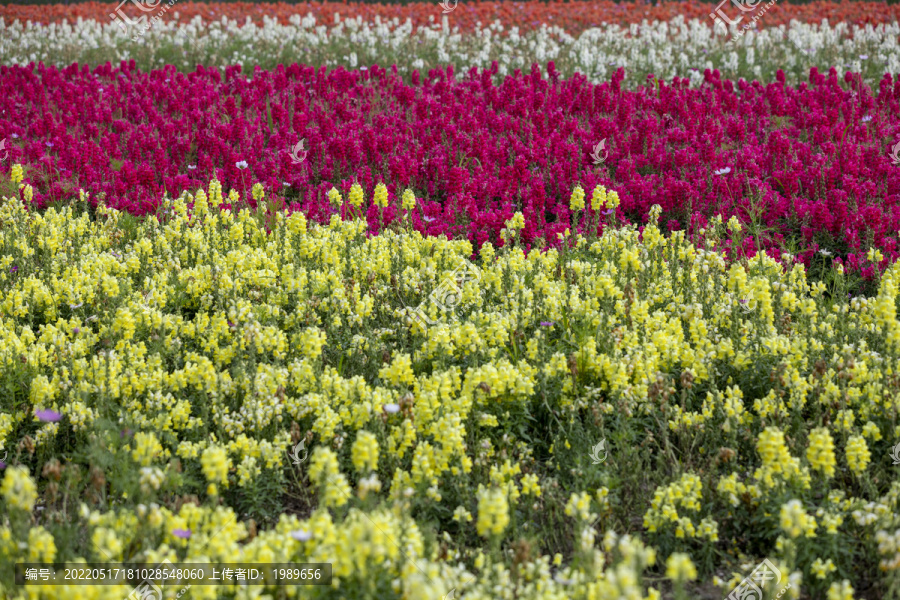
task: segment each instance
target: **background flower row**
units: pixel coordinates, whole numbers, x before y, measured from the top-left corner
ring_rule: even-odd
[[[498,19],[523,30],[539,28],[543,25],[563,27],[572,35],[605,22],[623,25],[657,20],[666,21],[680,16],[708,21],[712,7],[708,2],[679,2],[663,1],[654,4],[617,2],[606,0],[587,2],[534,1],[514,2],[484,2],[464,0],[457,3],[447,1],[447,7],[455,7],[449,14],[452,26],[469,31]],[[403,21],[410,19],[415,26],[423,26],[440,17],[443,11],[439,1],[402,4],[315,2],[292,4],[276,2],[257,3],[245,2],[201,2],[179,1],[165,14],[166,20],[188,21],[198,16],[208,20],[217,20],[224,16],[242,23],[249,19],[260,25],[268,16],[286,24],[293,16],[311,15],[324,22],[332,22],[336,13],[347,19],[359,17],[366,21],[399,19]],[[788,24],[792,19],[807,23],[820,23],[823,19],[833,23],[877,24],[897,21],[900,16],[899,7],[881,2],[838,2],[818,1],[795,5],[785,0],[774,5],[766,14],[766,23],[770,25]],[[109,20],[110,3],[94,2],[83,3],[30,6],[13,4],[0,6],[0,17],[7,22],[18,20],[45,24],[67,20],[72,23],[79,19]]]
[[[648,73],[667,79],[677,76],[688,78],[694,86],[703,81],[702,70],[719,68],[725,78],[771,81],[780,68],[792,83],[805,79],[810,67],[860,72],[866,82],[875,83],[885,72],[900,73],[899,24],[858,27],[849,23],[773,25],[768,12],[756,28],[750,28],[732,47],[725,44],[741,30],[714,30],[710,19],[686,19],[680,15],[669,21],[627,25],[607,25],[591,28],[575,35],[555,25],[537,30],[519,29],[513,22],[501,21],[461,33],[450,18],[421,27],[399,20],[372,22],[359,18],[339,20],[294,16],[284,25],[269,17],[259,26],[225,18],[211,22],[197,18],[189,23],[151,22],[146,30],[138,26],[121,28],[107,19],[46,26],[17,23],[0,25],[0,63],[22,65],[38,61],[62,67],[75,63],[93,65],[131,59],[142,69],[171,65],[190,71],[197,65],[275,68],[279,64],[298,62],[319,66],[352,68],[374,64],[397,67],[407,78],[413,69],[423,70],[452,64],[458,71],[473,66],[484,68],[497,60],[500,76],[531,67],[531,63],[553,60],[563,77],[578,72],[597,83],[607,80],[618,67],[626,68],[625,86],[643,83]]]

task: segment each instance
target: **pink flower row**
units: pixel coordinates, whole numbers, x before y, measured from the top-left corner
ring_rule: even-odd
[[[420,198],[412,223],[424,232],[500,243],[499,232],[515,210],[525,213],[524,241],[553,240],[572,223],[568,197],[578,183],[589,192],[599,183],[620,193],[619,220],[644,222],[652,204],[663,206],[662,223],[673,229],[700,229],[713,214],[758,220],[769,231],[762,243],[772,250],[798,243],[807,262],[821,248],[852,267],[863,265],[863,252],[872,245],[881,248],[890,260],[897,257],[900,221],[900,160],[891,149],[900,139],[900,83],[885,75],[877,91],[863,86],[855,75],[811,71],[809,84],[789,88],[781,76],[770,84],[722,81],[717,71],[707,72],[704,86],[689,90],[686,80],[652,81],[638,90],[623,90],[621,69],[608,83],[594,86],[578,75],[563,80],[549,62],[546,77],[538,66],[497,82],[496,67],[455,77],[451,66],[405,82],[394,71],[375,66],[351,72],[299,65],[241,75],[239,67],[180,73],[171,67],[151,72],[136,71],[133,63],[95,68],[0,67],[0,139],[7,139],[8,163],[22,162],[39,204],[72,198],[81,188],[113,206],[139,214],[153,211],[162,195],[200,188],[213,176],[245,196],[257,181],[311,218],[324,220],[333,212],[326,195],[333,185],[346,194],[357,180],[370,198],[376,183],[384,180],[391,194],[386,221],[399,217],[399,197],[407,186]],[[370,223],[377,223],[377,210],[368,202]]]

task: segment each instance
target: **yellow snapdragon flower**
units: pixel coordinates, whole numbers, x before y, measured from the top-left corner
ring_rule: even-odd
[[[37,488],[35,482],[30,476],[27,467],[23,466],[15,466],[6,468],[2,484],[0,484],[0,492],[8,505],[29,512],[33,510],[37,497]]]
[[[401,200],[401,204],[403,209],[408,210],[413,210],[416,205],[416,199],[415,195],[412,190],[406,189],[403,194]]]
[[[376,185],[374,192],[373,201],[374,205],[384,209],[388,205],[388,192],[386,187],[382,182]]]
[[[485,488],[481,485],[478,492],[478,516],[476,524],[476,529],[479,535],[483,537],[498,536],[502,534],[509,522],[509,509],[505,493],[498,487]]]
[[[365,472],[376,471],[378,467],[379,447],[376,437],[371,433],[367,431],[360,431],[357,436],[351,450],[352,463],[355,469],[361,473]]]
[[[687,554],[677,552],[670,555],[666,561],[666,577],[673,581],[694,581],[697,577],[697,572],[693,563]]]
[[[870,461],[871,456],[865,439],[859,435],[855,435],[848,438],[846,449],[846,455],[847,463],[851,471],[856,475],[861,475],[866,469]]]
[[[807,459],[814,470],[821,472],[826,478],[830,478],[834,476],[836,462],[834,451],[833,440],[827,428],[817,428],[810,433],[809,440],[809,446],[806,453]]]
[[[576,186],[570,198],[570,209],[574,211],[575,210],[583,210],[585,206],[585,192],[581,186]]]
[[[201,459],[201,464],[204,475],[211,484],[217,484],[219,483],[227,485],[229,471],[232,465],[226,450],[220,446],[211,446],[203,452]]]

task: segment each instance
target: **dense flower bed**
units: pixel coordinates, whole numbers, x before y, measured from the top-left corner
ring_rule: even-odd
[[[857,270],[869,245],[882,249],[890,261],[897,256],[900,221],[900,170],[888,153],[900,134],[900,82],[886,75],[875,93],[849,75],[810,73],[810,83],[793,88],[780,81],[770,84],[722,81],[717,71],[705,73],[705,85],[691,90],[686,81],[652,82],[633,91],[621,89],[621,69],[609,84],[591,85],[582,78],[543,77],[537,67],[495,85],[491,70],[455,77],[452,68],[414,76],[412,85],[379,67],[349,72],[297,66],[253,73],[252,80],[233,69],[179,73],[170,68],[145,74],[124,63],[121,68],[1,68],[0,136],[8,138],[9,160],[23,162],[37,204],[65,200],[82,188],[135,215],[155,211],[164,190],[194,189],[212,175],[246,196],[257,180],[314,220],[327,221],[334,210],[326,195],[333,186],[346,195],[355,180],[369,196],[379,181],[390,182],[385,222],[397,220],[400,190],[409,186],[423,199],[411,221],[423,233],[499,243],[499,232],[516,209],[524,213],[523,243],[552,243],[573,223],[567,197],[577,183],[590,190],[599,183],[617,189],[623,200],[617,216],[629,222],[643,223],[652,204],[662,205],[664,229],[697,232],[715,214],[735,215],[757,227],[762,248],[794,251],[808,264],[818,250]],[[753,253],[757,248],[747,241],[731,251]]]
[[[188,24],[153,22],[121,28],[109,20],[84,21],[71,25],[0,25],[0,64],[26,64],[39,61],[62,68],[75,63],[92,66],[131,58],[143,71],[170,65],[189,72],[198,65],[271,69],[292,63],[351,68],[376,64],[386,66],[395,65],[407,81],[413,69],[422,71],[452,64],[459,72],[473,65],[482,68],[497,60],[499,75],[530,69],[531,63],[552,60],[563,78],[579,72],[594,83],[603,83],[619,67],[626,69],[625,87],[644,84],[648,73],[669,80],[676,76],[688,78],[695,87],[703,82],[702,70],[719,68],[724,78],[772,81],[780,69],[792,85],[807,80],[810,67],[860,73],[865,82],[875,86],[885,73],[900,73],[900,24],[859,27],[845,23],[813,25],[794,22],[789,26],[773,26],[766,15],[746,31],[742,26],[754,24],[748,18],[730,31],[713,28],[711,19],[676,19],[624,26],[612,25],[591,28],[576,36],[556,26],[523,32],[501,21],[461,34],[445,15],[441,22],[419,28],[398,21],[376,23],[347,18],[335,23],[297,16],[284,25],[270,18],[261,26],[224,19],[207,23],[198,18]]]
[[[453,26],[469,31],[497,20],[524,30],[539,28],[543,25],[559,26],[574,34],[605,22],[623,25],[657,20],[666,21],[679,16],[707,20],[714,6],[707,2],[659,2],[654,5],[647,3],[614,2],[607,0],[584,2],[536,1],[514,2],[481,2],[465,0],[457,2],[448,0],[447,6],[456,6],[449,14]],[[425,26],[441,17],[443,11],[439,2],[419,2],[407,4],[349,3],[313,3],[301,4],[234,2],[224,3],[177,1],[164,17],[185,22],[199,16],[206,20],[217,20],[224,16],[244,23],[248,18],[260,25],[265,18],[275,18],[286,24],[291,17],[312,15],[322,22],[332,22],[336,13],[345,18],[360,17],[366,21],[399,19],[402,23],[408,19],[416,26]],[[806,23],[819,23],[826,20],[832,23],[873,24],[900,21],[900,7],[880,2],[836,2],[818,1],[802,4],[792,4],[787,0],[780,0],[767,11],[766,24],[783,25],[794,19]],[[17,20],[48,24],[66,20],[72,23],[78,19],[106,21],[115,8],[108,3],[85,2],[81,3],[38,6],[0,5],[0,17],[8,22]]]
[[[689,579],[717,585],[724,597],[764,557],[783,574],[765,584],[771,596],[840,599],[885,598],[900,565],[900,485],[896,480],[900,351],[896,309],[900,265],[886,270],[876,297],[848,299],[846,281],[810,284],[803,266],[786,267],[763,255],[726,263],[721,241],[747,235],[737,219],[713,222],[699,246],[657,228],[658,206],[641,234],[633,226],[569,238],[560,250],[523,252],[520,240],[527,228],[520,213],[505,222],[503,249],[482,245],[473,264],[471,243],[423,236],[409,229],[419,200],[404,192],[402,217],[379,236],[368,236],[365,221],[332,219],[316,225],[299,212],[222,210],[225,188],[217,182],[162,206],[161,216],[141,220],[108,208],[31,211],[20,201],[34,192],[26,185],[0,205],[0,446],[6,455],[0,488],[0,595],[35,598],[11,587],[12,563],[27,561],[332,562],[335,586],[304,588],[304,598],[353,598],[597,598],[680,598]],[[44,598],[125,598],[123,586],[36,587]],[[259,597],[259,587],[194,586],[190,598]],[[617,194],[599,188],[594,196],[572,195],[572,207],[614,208]],[[298,590],[283,587],[272,597],[294,597]],[[379,188],[374,199],[382,209],[388,196]],[[182,587],[166,582],[167,598]]]

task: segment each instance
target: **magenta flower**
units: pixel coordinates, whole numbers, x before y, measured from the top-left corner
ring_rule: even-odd
[[[29,143],[52,148],[60,176],[33,182],[35,204],[68,199],[63,180],[79,181],[85,191],[110,197],[111,206],[139,216],[154,212],[163,193],[196,190],[200,174],[217,176],[226,192],[233,188],[249,196],[249,163],[268,193],[291,191],[291,209],[303,211],[310,220],[327,221],[333,213],[326,194],[334,186],[345,196],[357,180],[369,196],[376,183],[384,179],[393,198],[409,186],[421,199],[413,223],[422,233],[467,239],[477,246],[496,239],[515,210],[522,210],[527,224],[519,239],[527,246],[540,239],[556,240],[567,224],[544,215],[568,214],[568,197],[577,182],[586,190],[601,184],[621,197],[618,219],[636,219],[657,203],[665,208],[660,221],[693,233],[715,215],[743,217],[750,208],[742,189],[758,190],[763,226],[776,230],[763,249],[777,257],[784,249],[784,222],[803,222],[800,244],[809,247],[814,240],[849,257],[876,246],[889,261],[899,258],[900,173],[881,146],[900,130],[900,115],[890,109],[897,93],[894,80],[869,88],[863,114],[830,118],[845,91],[837,69],[809,69],[815,95],[805,86],[787,86],[782,70],[774,78],[781,84],[726,80],[716,69],[684,69],[704,76],[700,87],[679,76],[665,82],[664,94],[624,88],[624,68],[600,84],[559,76],[553,64],[509,76],[501,88],[486,77],[457,82],[452,67],[434,70],[428,78],[414,72],[410,83],[381,66],[363,67],[351,78],[318,78],[314,66],[295,64],[280,72],[257,70],[252,79],[239,77],[240,66],[226,67],[223,79],[208,76],[206,68],[175,77],[105,64],[91,71],[42,67],[47,76],[36,76],[37,66],[10,66],[0,73],[0,84],[9,95],[4,119],[29,127]],[[290,162],[272,158],[271,149],[303,136],[321,150],[316,169],[295,173]],[[629,149],[615,170],[597,173],[590,159],[569,150],[570,143],[583,147],[602,137],[613,147]],[[294,119],[274,119],[270,130],[258,121],[269,109],[270,89],[279,97],[316,98],[314,103],[298,103]],[[572,127],[552,128],[520,118],[523,109],[565,115]],[[71,98],[66,107],[38,114],[28,98],[46,95]],[[394,109],[384,110],[372,124],[365,100],[373,85]],[[815,159],[823,140],[843,139],[842,159],[823,162]],[[363,216],[390,226],[405,214],[390,205],[381,216],[375,208]],[[215,143],[195,139],[197,130],[222,130]],[[622,118],[611,123],[607,116],[611,107],[621,107]],[[133,104],[134,96],[159,98],[159,103]],[[193,110],[189,98],[205,98],[203,110]],[[788,129],[777,125],[776,113],[794,122]],[[864,270],[864,262],[847,260],[847,270]],[[47,168],[36,155],[25,167]],[[684,107],[703,104],[709,110],[685,112]],[[344,128],[347,121],[361,124],[350,132]],[[165,148],[166,153],[150,154],[148,148]],[[806,191],[824,185],[812,199]],[[694,214],[681,214],[690,201]],[[99,133],[113,130],[118,134],[106,138]],[[495,65],[481,74],[497,74]],[[592,101],[572,101],[579,94]]]

